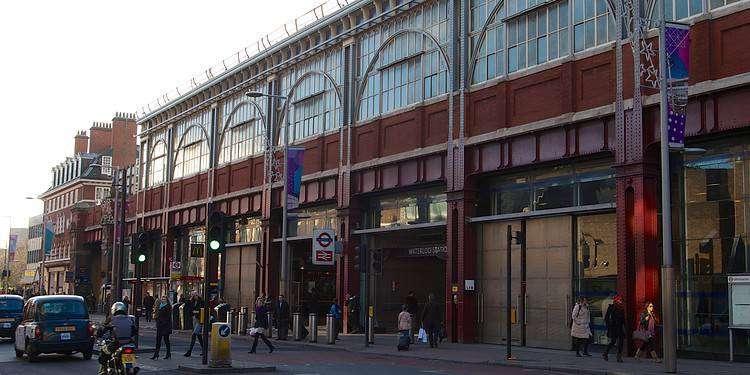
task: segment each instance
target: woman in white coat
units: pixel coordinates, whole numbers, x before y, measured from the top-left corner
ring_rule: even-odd
[[[572,314],[571,334],[577,357],[581,357],[580,349],[583,345],[583,356],[591,356],[588,352],[589,339],[592,335],[590,328],[590,313],[586,297],[581,296],[573,309]]]

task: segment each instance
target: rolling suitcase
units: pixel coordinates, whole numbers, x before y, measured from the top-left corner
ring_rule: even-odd
[[[400,333],[398,341],[397,349],[400,351],[408,350],[409,348],[410,342],[409,331],[404,331]]]

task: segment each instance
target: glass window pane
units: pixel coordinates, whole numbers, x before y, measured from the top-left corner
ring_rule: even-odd
[[[583,21],[585,17],[584,0],[573,0],[574,4],[574,10],[573,8],[574,14],[574,22],[578,22]]]
[[[584,50],[585,46],[584,24],[579,24],[575,26],[574,31],[575,29],[574,38],[574,51],[577,52]]]
[[[585,46],[586,48],[590,48],[594,46],[595,44],[595,25],[594,20],[590,20],[585,23]]]
[[[542,63],[547,61],[547,55],[548,57],[547,48],[547,37],[541,37],[538,41],[538,55],[537,59],[539,63]]]

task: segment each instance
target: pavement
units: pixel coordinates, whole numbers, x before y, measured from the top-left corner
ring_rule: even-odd
[[[298,352],[300,356],[290,356],[291,362],[282,365],[298,365],[307,360],[309,354],[326,363],[348,362],[355,358],[371,358],[394,364],[403,361],[416,361],[413,363],[441,363],[446,366],[457,365],[461,367],[470,366],[483,366],[496,369],[495,371],[515,369],[543,373],[614,374],[664,374],[664,365],[644,359],[625,358],[625,363],[616,363],[614,355],[610,355],[610,361],[604,361],[599,353],[592,352],[592,356],[579,358],[571,351],[530,348],[512,347],[513,361],[505,360],[506,347],[502,345],[441,343],[437,349],[432,349],[426,344],[413,344],[408,351],[396,351],[396,335],[389,334],[376,336],[374,345],[364,347],[364,337],[360,335],[340,335],[340,340],[334,345],[326,344],[325,327],[320,328],[318,334],[318,342],[300,341],[271,341],[280,348],[271,355],[278,359],[277,352],[291,353]],[[750,363],[732,363],[719,361],[679,359],[677,365],[679,374],[719,375],[738,374],[750,374]],[[234,335],[233,347],[249,348],[252,338],[248,336]],[[141,332],[143,337],[151,337],[155,328],[154,323],[141,319]],[[186,341],[189,337],[189,332],[179,330],[171,337]],[[260,363],[267,363],[265,354],[256,356],[253,360],[260,359]],[[341,352],[356,354],[356,356],[342,356]],[[259,352],[266,350],[264,345],[260,344]]]

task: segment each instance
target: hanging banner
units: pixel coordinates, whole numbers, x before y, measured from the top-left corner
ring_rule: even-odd
[[[10,234],[9,236],[8,255],[9,261],[14,261],[14,258],[16,250],[18,238],[18,235],[14,234]]]
[[[667,72],[668,96],[667,111],[669,148],[683,148],[684,144],[688,98],[687,84],[689,77],[690,53],[690,30],[689,25],[674,23],[667,23],[665,27],[665,48],[668,66]]]
[[[44,239],[44,254],[48,256],[51,252],[52,245],[54,237],[54,229],[52,221],[47,221],[45,224],[44,236],[43,241]]]
[[[690,51],[690,30],[689,25],[674,23],[667,23],[665,29],[665,47],[667,55],[668,69],[667,74],[667,78],[670,82],[686,81],[689,77]]]
[[[299,201],[301,185],[301,180],[303,169],[304,148],[289,147],[287,151],[286,169],[287,173],[286,181],[287,191],[286,203],[288,209],[293,209],[299,207]]]

